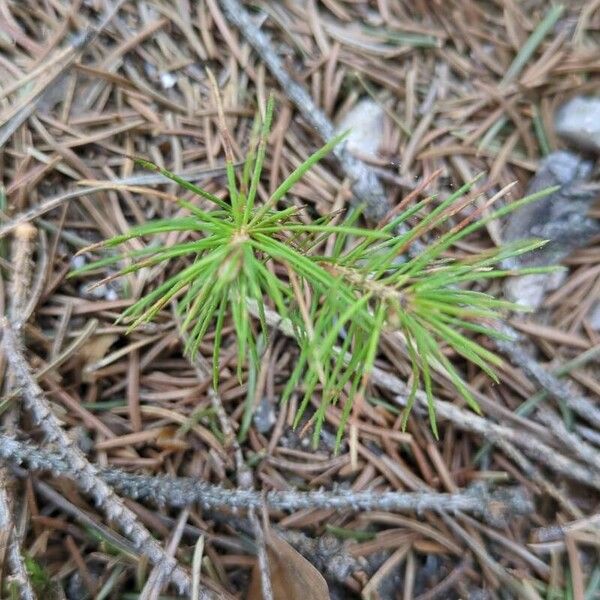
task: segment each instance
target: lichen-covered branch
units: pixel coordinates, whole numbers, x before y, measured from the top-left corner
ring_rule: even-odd
[[[14,512],[9,497],[9,489],[11,483],[6,476],[6,470],[3,468],[0,472],[0,531],[3,539],[8,540],[6,552],[6,558],[10,575],[9,581],[14,583],[17,587],[21,600],[36,600],[36,596],[30,582],[25,566],[21,552],[21,541],[18,536],[15,526]]]
[[[17,504],[16,495],[16,480],[3,464],[0,468],[0,532],[8,544],[6,555],[11,582],[17,586],[21,600],[35,600],[35,594],[28,576],[22,553],[21,542],[16,526],[16,520],[14,509]],[[32,269],[32,258],[35,246],[34,241],[37,231],[31,224],[27,223],[16,228],[11,246],[11,260],[13,267],[10,281],[8,314],[14,327],[20,331],[28,316],[27,308]],[[14,402],[2,416],[2,426],[13,431],[19,426],[19,405]],[[10,374],[5,378],[6,390],[12,393],[14,386],[14,377]]]
[[[208,509],[229,510],[261,509],[263,501],[269,509],[291,511],[317,508],[352,511],[375,510],[406,512],[443,511],[451,513],[459,511],[482,517],[491,524],[501,524],[515,515],[527,514],[534,509],[531,501],[521,488],[505,488],[490,494],[483,486],[474,486],[460,493],[373,491],[356,492],[347,490],[299,492],[295,491],[272,491],[264,493],[243,489],[230,489],[190,478],[138,475],[124,472],[118,469],[102,469],[97,471],[102,480],[114,488],[121,494],[137,500],[175,507],[184,507],[194,503]],[[24,465],[31,471],[49,471],[56,475],[73,479],[73,474],[67,462],[60,453],[40,449],[36,446],[7,435],[0,435],[0,458],[18,465]]]

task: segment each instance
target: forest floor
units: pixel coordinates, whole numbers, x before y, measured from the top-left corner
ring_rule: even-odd
[[[312,449],[307,429],[291,427],[298,398],[283,406],[277,401],[299,354],[293,340],[274,327],[258,369],[244,365],[240,385],[232,325],[225,323],[219,390],[212,392],[210,333],[193,365],[184,356],[178,323],[169,305],[150,324],[130,333],[115,321],[126,307],[179,267],[177,262],[90,287],[112,273],[108,268],[70,279],[69,272],[98,256],[80,249],[155,217],[176,214],[169,195],[192,196],[153,173],[142,172],[130,157],[142,156],[220,195],[225,191],[224,154],[206,66],[216,74],[237,159],[243,158],[255,114],[273,90],[277,103],[259,194],[262,199],[324,141],[273,72],[228,11],[235,2],[215,0],[0,0],[0,171],[4,188],[0,217],[0,310],[4,315],[0,373],[3,378],[0,516],[2,597],[27,597],[26,575],[36,595],[47,598],[169,598],[182,597],[261,598],[256,548],[269,563],[273,599],[323,598],[320,580],[290,548],[305,556],[327,580],[330,598],[400,599],[600,598],[600,334],[592,319],[600,294],[600,245],[595,240],[564,259],[568,277],[535,312],[510,316],[509,324],[523,335],[519,345],[505,348],[497,385],[476,367],[447,352],[482,404],[481,417],[471,411],[446,379],[435,376],[440,441],[431,432],[425,412],[415,411],[402,431],[402,405],[411,371],[403,345],[391,334],[379,346],[374,377],[359,421],[355,461],[346,440],[336,455],[333,444],[341,410],[331,405],[319,448]],[[244,4],[286,72],[333,124],[343,119],[364,134],[352,150],[373,169],[385,190],[383,213],[409,195],[444,197],[482,172],[475,201],[480,207],[500,189],[516,181],[504,202],[522,198],[544,155],[564,146],[554,130],[554,111],[573,95],[595,94],[600,86],[600,4],[595,0],[565,2],[564,12],[540,0],[306,0]],[[330,157],[294,186],[289,201],[306,207],[306,220],[341,210],[352,201],[349,175]],[[502,223],[493,222],[452,251],[466,255],[502,243]],[[163,555],[177,559],[184,596],[167,583],[173,562],[152,565]],[[403,492],[404,509],[383,503],[383,491]],[[483,282],[481,289],[502,296],[502,284]],[[124,503],[98,483],[107,480]],[[147,529],[158,543],[143,538]],[[158,475],[196,480],[166,480]]]

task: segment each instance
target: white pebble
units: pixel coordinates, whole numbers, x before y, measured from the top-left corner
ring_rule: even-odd
[[[173,87],[177,82],[177,77],[169,72],[164,72],[160,74],[160,78],[161,84],[164,89],[169,89]]]
[[[381,107],[377,103],[372,100],[367,98],[357,103],[344,117],[338,124],[336,132],[340,133],[349,129],[350,131],[346,139],[346,146],[349,152],[355,154],[359,157],[372,158],[376,158],[383,138],[383,121],[384,113]]]
[[[83,267],[86,263],[86,258],[82,255],[78,255],[76,256],[75,256],[71,259],[71,263],[74,269],[78,269]]]

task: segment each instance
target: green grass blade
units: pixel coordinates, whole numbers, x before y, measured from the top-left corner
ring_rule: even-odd
[[[526,66],[536,50],[546,36],[553,28],[564,11],[564,5],[559,4],[549,8],[548,12],[529,37],[517,54],[501,80],[500,86],[506,86],[519,76],[524,67]]]

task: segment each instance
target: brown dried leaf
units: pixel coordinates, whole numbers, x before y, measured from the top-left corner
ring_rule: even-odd
[[[162,429],[155,442],[156,446],[164,450],[175,451],[186,451],[190,446],[185,440],[177,438],[178,427],[173,426],[167,426]]]
[[[270,531],[265,535],[273,592],[273,600],[329,600],[330,597],[326,581],[315,567],[283,539]],[[253,570],[251,583],[248,591],[247,600],[263,600],[258,564]]]
[[[79,350],[79,359],[82,364],[82,371],[84,380],[89,381],[93,381],[93,377],[86,371],[87,367],[94,364],[105,356],[114,342],[118,339],[118,335],[108,334],[104,334],[100,335],[94,336]]]
[[[108,334],[104,334],[100,335],[94,336],[80,349],[79,355],[85,366],[90,365],[98,361],[104,357],[114,342],[118,339],[118,335]]]

